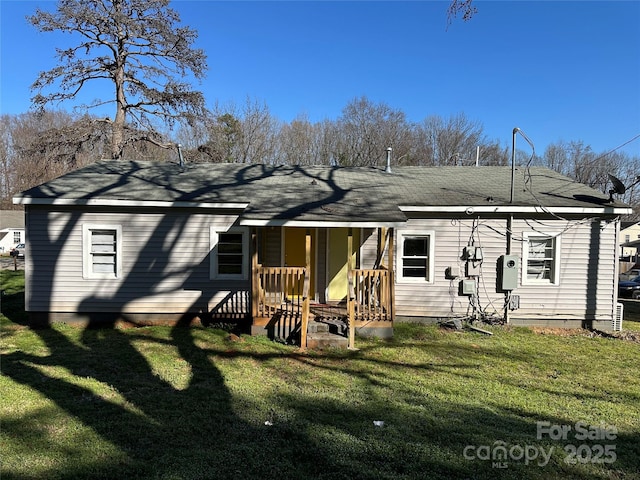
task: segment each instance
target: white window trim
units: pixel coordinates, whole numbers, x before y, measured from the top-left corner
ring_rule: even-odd
[[[544,233],[529,232],[523,233],[522,252],[521,285],[545,285],[556,286],[560,284],[560,270],[561,248],[561,237],[559,233]],[[529,279],[528,274],[529,244],[529,238],[539,239],[537,238],[554,238],[555,243],[554,248],[553,267],[553,279]]]
[[[397,283],[410,283],[433,284],[435,280],[435,263],[434,259],[435,245],[435,231],[431,230],[397,230],[396,247],[396,277]],[[402,274],[404,266],[403,258],[402,254],[404,238],[408,236],[429,236],[428,269],[428,278],[408,277],[404,277]]]
[[[236,227],[227,229],[214,226],[210,226],[210,273],[209,278],[212,280],[218,280],[222,279],[231,280],[247,280],[249,277],[249,232],[248,228]],[[221,233],[238,233],[242,234],[242,253],[243,257],[242,264],[242,274],[217,274],[218,268],[218,262],[217,247]]]
[[[122,226],[118,224],[82,224],[83,234],[83,242],[82,246],[83,254],[83,278],[88,279],[113,279],[122,277]],[[115,230],[116,234],[116,270],[115,274],[111,273],[97,273],[92,271],[91,243],[92,245],[91,232],[94,230]]]

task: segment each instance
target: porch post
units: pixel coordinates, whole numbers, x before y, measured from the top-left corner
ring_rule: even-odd
[[[348,285],[347,300],[348,314],[349,330],[348,349],[355,349],[354,342],[355,344],[355,289],[353,275],[352,253],[353,247],[353,233],[352,228],[348,228],[347,245],[347,273]]]
[[[387,233],[389,236],[388,261],[390,290],[390,318],[392,322],[395,320],[395,276],[394,253],[395,249],[394,236],[395,230],[394,228],[390,228]]]
[[[310,230],[307,228],[305,239],[305,271],[303,287],[303,295],[301,337],[301,349],[307,349],[307,335],[310,307],[309,303],[310,287],[311,252],[311,237]]]
[[[256,228],[251,228],[251,271],[250,275],[251,281],[251,312],[252,324],[254,323],[258,313],[259,285],[258,258],[258,254],[257,235]]]
[[[387,228],[383,227],[378,227],[378,252],[377,254],[378,264],[377,268],[381,268],[384,267],[384,251],[386,244]]]

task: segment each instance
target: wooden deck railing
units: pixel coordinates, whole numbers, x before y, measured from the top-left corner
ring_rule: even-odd
[[[306,347],[306,332],[310,313],[309,296],[310,279],[306,267],[265,267],[258,265],[255,273],[256,287],[253,292],[255,298],[253,304],[256,317],[277,318],[287,324],[289,332],[298,332],[302,349]],[[392,310],[393,301],[390,286],[393,279],[391,270],[383,269],[354,269],[349,271],[348,278],[349,291],[347,309],[350,348],[353,348],[356,321],[391,321],[393,317]]]
[[[277,313],[284,315],[297,316],[301,315],[304,297],[305,277],[305,267],[268,267],[258,266],[258,287],[257,292],[258,298],[256,304],[258,317],[269,317]]]
[[[309,295],[305,290],[305,267],[266,267],[258,266],[257,316],[264,317],[272,316],[276,312],[286,315],[297,316],[302,315],[303,301]],[[374,321],[386,321],[391,320],[390,273],[388,269],[352,269],[353,280],[350,284],[350,298],[353,302],[355,320]]]
[[[390,280],[391,276],[389,270],[385,269],[352,269],[353,278],[352,287],[350,294],[351,300],[353,304],[352,310],[356,321],[391,321],[391,301]]]

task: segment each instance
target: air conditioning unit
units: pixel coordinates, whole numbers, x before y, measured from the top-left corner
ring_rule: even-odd
[[[615,316],[612,322],[612,330],[615,331],[622,331],[622,326],[624,306],[622,303],[617,303],[616,308]]]

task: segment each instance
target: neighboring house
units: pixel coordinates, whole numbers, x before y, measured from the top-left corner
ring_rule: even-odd
[[[622,260],[630,261],[630,257],[637,255],[637,249],[633,246],[629,244],[640,239],[640,222],[624,222],[621,224],[620,239],[619,241],[620,245],[620,256]]]
[[[2,210],[0,213],[0,254],[8,252],[18,244],[25,242],[25,214],[23,210]]]
[[[628,280],[637,276],[640,265],[640,259],[638,255],[638,245],[640,237],[640,222],[621,222],[621,229],[619,237],[619,269],[620,271],[619,280]]]
[[[622,244],[623,248],[628,249],[630,253],[629,256],[620,261],[620,270],[619,281],[625,281],[640,276],[640,240],[633,240]]]
[[[616,258],[621,215],[631,213],[631,209],[584,185],[544,168],[478,167],[396,167],[390,172],[374,167],[278,166],[250,164],[185,164],[105,161],[82,168],[18,195],[13,202],[25,206],[27,217],[26,308],[34,322],[70,321],[144,324],[161,322],[184,323],[237,319],[246,321],[254,333],[269,331],[272,335],[306,342],[307,323],[315,319],[337,324],[349,317],[360,334],[391,336],[394,321],[468,319],[503,320],[513,324],[610,329],[616,315],[618,262]]]

